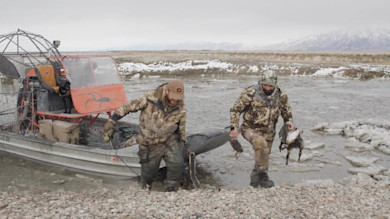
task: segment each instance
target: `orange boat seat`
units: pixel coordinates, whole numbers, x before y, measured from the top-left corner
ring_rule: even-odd
[[[59,86],[57,85],[56,78],[54,71],[54,69],[52,65],[41,65],[36,67],[39,72],[37,74],[38,78],[40,79],[42,83],[44,83],[46,84],[42,86],[50,92],[58,93],[59,91]],[[48,88],[52,88],[53,89],[48,89]],[[47,87],[44,86],[46,85]],[[39,77],[38,75],[39,73]]]

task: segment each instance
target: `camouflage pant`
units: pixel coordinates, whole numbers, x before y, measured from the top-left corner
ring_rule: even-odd
[[[140,158],[141,170],[141,181],[146,184],[151,185],[159,170],[160,164],[163,158],[167,168],[167,178],[165,182],[167,188],[173,188],[178,186],[181,179],[183,175],[185,166],[184,163],[184,147],[183,143],[177,141],[178,137],[176,135],[172,135],[166,142],[160,144],[154,145],[139,145],[139,150],[138,154]]]
[[[261,171],[268,171],[269,163],[269,155],[271,151],[273,140],[271,141],[267,141],[262,132],[254,129],[249,128],[245,126],[241,127],[243,137],[252,144],[254,150],[255,162],[254,168],[253,170],[254,172]]]

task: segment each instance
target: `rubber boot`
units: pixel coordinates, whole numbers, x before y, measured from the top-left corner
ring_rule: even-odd
[[[165,190],[166,192],[170,192],[177,191],[179,186],[180,186],[180,182],[183,176],[185,167],[184,162],[179,162],[175,163],[165,160],[165,161],[167,168],[167,177],[165,181],[164,179],[165,186]],[[182,157],[179,158],[182,159]]]
[[[261,171],[260,171],[258,175],[260,179],[259,183],[259,187],[264,188],[269,188],[274,186],[274,182],[273,181],[269,179],[267,172]]]
[[[150,191],[151,189],[151,185],[146,183],[142,183],[142,188],[143,190],[147,190]]]
[[[250,177],[251,178],[250,185],[251,186],[255,188],[258,188],[260,184],[260,176],[258,172],[258,171],[253,170]]]
[[[146,180],[141,177],[140,176],[138,182],[141,187],[141,189],[150,191],[151,190],[153,181],[149,180]]]
[[[165,190],[165,192],[176,192],[176,189],[173,187],[166,187]]]
[[[164,181],[165,183],[165,192],[176,192],[178,189],[178,182],[176,181],[170,181],[166,180]]]

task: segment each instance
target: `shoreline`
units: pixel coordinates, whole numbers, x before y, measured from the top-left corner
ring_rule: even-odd
[[[80,192],[50,191],[39,189],[20,191],[0,191],[0,215],[5,218],[32,217],[51,218],[66,217],[89,218],[210,218],[333,218],[343,218],[347,217],[356,218],[366,217],[371,218],[390,218],[390,198],[389,185],[381,185],[353,184],[346,186],[336,184],[331,186],[294,186],[282,185],[267,189],[255,189],[251,187],[237,189],[217,188],[213,187],[197,190],[181,190],[169,193],[154,191],[141,190],[138,186],[131,186],[127,189],[114,190],[100,189]]]

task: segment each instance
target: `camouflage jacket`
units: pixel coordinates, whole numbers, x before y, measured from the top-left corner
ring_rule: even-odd
[[[230,110],[230,122],[232,127],[238,129],[240,116],[243,112],[243,128],[251,128],[263,132],[267,141],[272,141],[275,135],[275,128],[280,114],[283,118],[285,122],[292,121],[292,113],[289,105],[287,96],[280,88],[276,87],[272,95],[266,96],[260,86],[261,85],[255,85],[245,89]]]
[[[165,84],[159,86],[156,90],[145,94],[134,100],[130,101],[115,111],[116,114],[122,117],[131,112],[141,111],[139,118],[139,129],[140,134],[138,138],[138,143],[144,145],[153,145],[165,142],[171,135],[178,133],[181,140],[185,141],[187,140],[185,132],[186,116],[186,110],[184,107],[184,102],[179,100],[175,107],[170,105],[166,97],[165,90]]]

